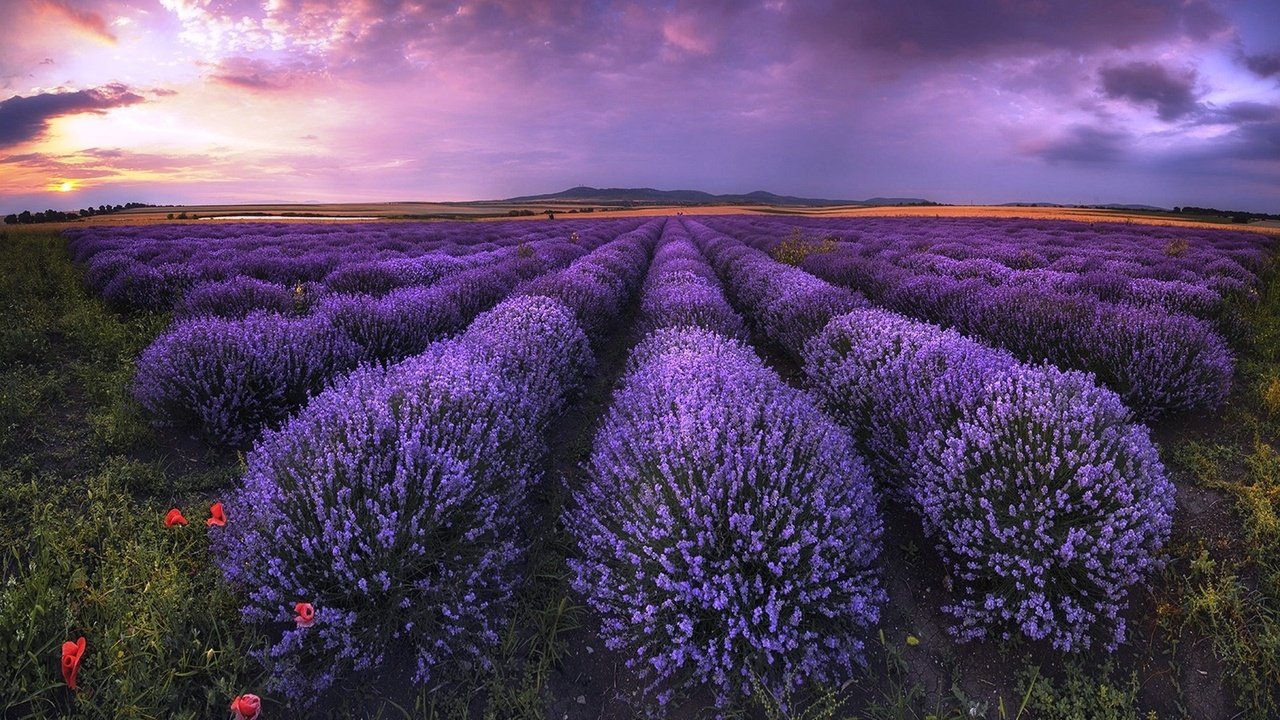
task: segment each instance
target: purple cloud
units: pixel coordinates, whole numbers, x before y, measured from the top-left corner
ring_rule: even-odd
[[[1121,99],[1143,104],[1150,103],[1156,107],[1158,118],[1167,121],[1173,121],[1197,111],[1199,107],[1195,91],[1196,77],[1195,70],[1174,71],[1160,64],[1138,61],[1119,66],[1103,67],[1099,73],[1104,94],[1113,99]]]
[[[224,60],[215,67],[209,77],[213,81],[225,85],[252,91],[270,91],[286,89],[291,83],[291,73],[278,67],[272,63],[263,60],[244,57],[232,57]]]
[[[1003,2],[999,0],[928,0],[907,3],[896,0],[831,0],[802,4],[794,11],[803,30],[837,43],[870,48],[895,55],[922,58],[955,58],[1024,53],[1038,49],[1093,50],[1104,48],[1130,48],[1144,43],[1183,36],[1199,39],[1229,27],[1227,20],[1207,2],[1192,0],[1042,0],[1038,2]]]
[[[1246,54],[1242,56],[1243,62],[1247,68],[1260,77],[1280,77],[1280,52],[1275,53],[1250,55]]]
[[[1220,123],[1235,124],[1275,121],[1280,120],[1280,106],[1272,104],[1244,101],[1229,104],[1220,108],[1215,108],[1207,114],[1207,121]]]
[[[1117,161],[1124,155],[1125,147],[1131,138],[1127,133],[1115,129],[1084,125],[1077,125],[1068,129],[1065,135],[1033,150],[1032,154],[1036,155],[1051,163],[1063,162],[1086,163],[1105,163]]]
[[[144,102],[144,98],[132,92],[126,85],[114,83],[95,88],[71,92],[45,93],[27,97],[15,96],[0,102],[0,147],[12,146],[42,136],[47,129],[49,121],[56,117],[84,113],[102,113],[113,108]]]

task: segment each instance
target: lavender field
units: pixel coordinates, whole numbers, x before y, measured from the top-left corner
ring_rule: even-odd
[[[11,630],[7,717],[154,715],[198,717],[236,697],[233,716],[314,717],[1271,717],[1280,709],[1280,565],[1274,552],[1279,461],[1269,447],[1280,402],[1271,236],[1221,230],[998,219],[799,219],[727,215],[481,223],[152,225],[68,230],[62,292],[131,339],[98,360],[118,389],[82,447],[116,464],[87,499],[92,526],[123,513],[137,544],[114,549],[110,533],[41,560],[41,543],[9,536],[0,622]],[[5,443],[7,498],[42,529],[40,505],[21,488],[78,472],[76,462],[21,436]],[[16,322],[8,359],[34,369],[93,347],[22,350]],[[93,418],[97,400],[62,396],[48,402]],[[151,588],[171,588],[164,602],[208,604],[167,615]],[[59,676],[55,647],[86,636],[87,644],[65,650]],[[158,691],[144,677],[170,672]],[[6,399],[6,424],[21,415]]]
[[[1212,694],[1186,683],[1208,661],[1223,674],[1241,647],[1265,654],[1274,620],[1248,627],[1245,612],[1275,612],[1275,566],[1261,556],[1232,601],[1211,556],[1250,556],[1266,529],[1267,455],[1254,451],[1243,490],[1205,474],[1228,441],[1219,425],[1272,408],[1277,378],[1252,402],[1252,336],[1268,303],[1272,240],[1260,234],[1132,225],[978,219],[775,219],[734,215],[528,223],[160,225],[77,229],[65,238],[76,281],[110,319],[151,323],[122,378],[143,441],[114,443],[169,465],[151,487],[126,489],[158,543],[180,542],[186,571],[219,599],[218,639],[155,637],[158,646],[209,645],[204,666],[179,653],[195,683],[167,686],[154,707],[191,708],[210,698],[254,693],[270,716],[457,716],[920,716],[1045,716],[1081,683],[1098,683],[1111,716],[1265,716],[1276,708],[1274,658]],[[103,684],[146,683],[108,663],[111,625],[91,624],[92,593],[67,601],[65,635],[91,635],[65,680],[91,689],[73,698],[39,687],[56,676],[37,661],[11,684],[10,715],[108,714],[126,705]],[[1224,530],[1203,503],[1242,496],[1245,527]],[[203,465],[225,468],[222,478],[175,490]],[[21,563],[5,566],[11,589],[33,587]],[[14,592],[6,590],[8,621],[23,618]],[[1079,675],[1108,656],[1118,660],[1101,674]],[[102,582],[79,568],[79,590]],[[219,642],[238,662],[218,664]]]

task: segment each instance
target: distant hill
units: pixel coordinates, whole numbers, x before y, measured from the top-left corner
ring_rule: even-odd
[[[779,195],[764,191],[756,191],[745,194],[728,194],[718,195],[696,190],[660,190],[652,188],[597,188],[586,186],[579,186],[556,193],[509,198],[500,202],[512,203],[553,202],[557,201],[590,202],[605,204],[688,204],[773,205],[777,206],[908,205],[931,204],[926,200],[915,198],[873,198],[866,200],[840,200],[809,198]]]

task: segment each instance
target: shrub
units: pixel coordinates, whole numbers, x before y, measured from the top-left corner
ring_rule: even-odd
[[[571,560],[575,588],[601,616],[606,645],[626,652],[629,666],[640,675],[661,706],[698,685],[711,686],[721,707],[751,697],[754,678],[776,697],[807,681],[834,680],[862,659],[862,636],[877,620],[885,597],[874,565],[882,529],[866,469],[843,432],[813,407],[804,393],[788,387],[744,346],[703,329],[661,330],[639,347],[607,418],[596,436],[587,483],[564,518],[582,556]]]
[[[415,681],[428,682],[439,665],[480,661],[503,623],[502,608],[513,588],[520,547],[517,521],[529,479],[522,464],[529,452],[520,450],[535,428],[517,411],[515,388],[455,342],[388,370],[362,369],[318,398],[279,431],[268,433],[249,457],[243,488],[226,505],[228,530],[216,549],[228,581],[248,594],[242,614],[247,621],[264,624],[289,622],[294,602],[311,602],[317,611],[314,626],[289,630],[260,657],[271,669],[276,690],[305,704],[317,693],[355,673],[376,669],[393,656],[415,667]]]
[[[280,314],[290,314],[296,309],[295,292],[285,287],[243,276],[239,276],[228,280],[201,284],[192,289],[178,304],[175,310],[175,317],[182,318],[213,316],[239,320],[256,311],[274,312]]]
[[[420,288],[403,288],[380,298],[357,295],[333,295],[322,298],[317,305],[316,316],[348,338],[359,349],[361,362],[398,361],[422,352],[430,343],[455,330],[463,323],[456,307],[437,291]]]
[[[949,427],[973,406],[987,379],[1016,363],[1012,355],[969,340],[952,330],[946,330],[882,310],[862,310],[837,317],[807,346],[803,357],[805,372],[813,390],[844,425],[851,429],[881,479],[908,499],[914,497],[910,484],[916,471],[912,450],[919,442],[918,436],[939,427]]]
[[[537,481],[545,423],[562,405],[566,392],[583,377],[589,344],[567,308],[546,298],[516,298],[483,315],[463,337],[434,344],[422,354],[387,369],[363,368],[320,395],[280,430],[267,434],[249,457],[244,487],[227,504],[228,526],[216,549],[228,580],[249,594],[243,617],[257,623],[288,622],[294,602],[311,602],[316,610],[316,624],[287,631],[261,658],[273,669],[277,689],[298,701],[311,702],[315,694],[350,676],[401,661],[414,666],[414,681],[428,684],[452,669],[487,663],[487,651],[499,638],[524,547],[520,533],[528,488]]]
[[[337,372],[354,364],[358,349],[318,318],[291,319],[269,314],[256,314],[239,321],[216,318],[198,318],[180,322],[157,338],[139,357],[133,392],[140,403],[165,423],[198,426],[215,441],[226,444],[242,444],[256,437],[263,428],[280,421],[317,391]]]
[[[742,318],[732,310],[719,286],[684,270],[678,273],[666,273],[644,293],[636,326],[638,335],[643,336],[660,328],[677,327],[699,327],[723,336],[745,341],[748,337]]]
[[[1123,611],[1129,589],[1158,565],[1158,556],[1170,532],[1174,493],[1145,427],[1134,423],[1118,395],[1099,387],[1085,373],[1060,371],[1050,366],[1030,367],[954,333],[879,311],[860,311],[836,319],[806,347],[805,371],[819,397],[853,428],[884,476],[914,507],[955,578],[959,600],[947,608],[959,621],[952,629],[962,639],[1017,632],[1067,651],[1088,647],[1095,639],[1112,649],[1124,638]]]
[[[1127,590],[1160,564],[1158,556],[1171,530],[1175,494],[1145,427],[1128,422],[1128,412],[1117,396],[1095,385],[1086,374],[1020,366],[989,382],[979,408],[948,428],[937,428],[921,443],[918,494],[926,531],[938,537],[959,580],[961,599],[946,609],[959,620],[959,637],[983,637],[990,627],[1014,626],[1028,638],[1049,640],[1055,648],[1068,651],[1089,647],[1094,638],[1111,650],[1124,640]]]

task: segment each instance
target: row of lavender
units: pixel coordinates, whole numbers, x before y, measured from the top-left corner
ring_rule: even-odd
[[[640,285],[662,223],[659,219],[620,237],[531,285],[476,319],[461,336],[431,344],[423,353],[389,367],[364,367],[315,398],[279,430],[268,432],[250,453],[243,486],[227,504],[227,532],[214,546],[228,580],[249,598],[242,612],[249,622],[288,623],[295,602],[308,602],[315,608],[314,623],[287,631],[261,658],[273,669],[274,687],[304,706],[337,681],[396,662],[416,667],[415,681],[428,684],[445,668],[487,661],[487,652],[497,641],[522,567],[528,492],[540,479],[546,426],[593,363],[590,343],[613,324]]]
[[[645,690],[661,708],[685,693],[708,686],[721,707],[751,695],[756,683],[779,698],[804,682],[841,680],[862,656],[862,639],[877,621],[885,597],[875,563],[880,551],[881,524],[867,468],[854,449],[850,436],[819,411],[806,393],[788,386],[746,346],[744,320],[729,306],[715,274],[678,221],[667,222],[641,299],[637,330],[642,339],[634,349],[606,419],[595,435],[587,480],[564,519],[580,553],[570,561],[577,589],[601,618],[600,631],[608,647],[624,651],[627,665],[645,681]]]
[[[1217,407],[1229,391],[1233,369],[1232,355],[1217,328],[1232,327],[1230,299],[1250,290],[1258,281],[1253,272],[1265,253],[1266,241],[1236,233],[1174,235],[1189,244],[1184,252],[1170,258],[1156,243],[1103,229],[1092,232],[1021,232],[996,238],[963,234],[974,230],[963,223],[903,223],[938,242],[937,227],[947,228],[946,243],[926,248],[897,234],[871,236],[859,225],[843,220],[803,224],[812,231],[828,232],[833,241],[803,258],[801,266],[823,278],[864,292],[875,304],[947,326],[1005,349],[1030,362],[1044,361],[1094,373],[1101,382],[1120,394],[1128,406],[1146,419],[1176,411]],[[774,221],[736,220],[710,221],[714,226],[759,249],[776,249],[795,226]],[[1028,269],[1012,268],[984,255],[1017,265],[1010,257],[1027,258]],[[967,254],[961,261],[933,251],[938,247],[957,256],[962,247]],[[1048,263],[1053,269],[1036,269],[1036,263]],[[1111,257],[1127,250],[1126,261]]]
[[[607,223],[578,232],[561,228],[548,239],[511,238],[510,247],[473,254],[469,267],[428,282],[398,288],[384,294],[334,292],[322,296],[308,314],[288,312],[294,293],[276,285],[286,306],[256,303],[255,296],[221,297],[220,307],[238,306],[243,312],[180,318],[139,357],[134,393],[144,407],[160,422],[195,427],[217,442],[236,445],[248,443],[266,427],[278,423],[331,381],[363,364],[395,362],[422,352],[431,342],[464,329],[472,319],[511,293],[517,286],[563,266],[612,237],[609,233],[636,225],[630,221],[623,225]],[[325,263],[338,262],[343,252],[359,257],[362,234],[354,231],[340,235],[341,241],[355,246],[345,248],[340,244],[311,249],[312,257],[326,256]],[[236,286],[244,277],[192,289],[186,297],[204,303],[210,286],[216,290]],[[312,235],[306,229],[284,235],[282,241],[293,245]],[[153,248],[166,242],[185,247],[185,240],[162,237],[142,244]],[[192,253],[191,267],[201,268],[200,253]],[[347,266],[337,266],[330,274],[342,273]]]
[[[594,247],[639,225],[635,220],[595,222],[572,222],[550,227],[525,221],[479,225],[465,223],[300,225],[254,224],[189,228],[185,225],[113,228],[89,228],[73,232],[69,243],[74,261],[86,265],[86,284],[111,304],[122,310],[174,311],[178,317],[213,315],[239,318],[256,309],[301,315],[326,293],[347,293],[384,295],[398,288],[428,285],[450,275],[504,258],[511,247],[582,234],[584,247]]]
[[[1127,592],[1155,567],[1171,527],[1174,494],[1145,427],[1134,423],[1117,395],[1100,387],[1086,374],[1024,364],[1006,352],[989,348],[949,330],[881,310],[853,309],[861,300],[700,223],[685,220],[695,240],[725,282],[733,300],[763,336],[792,351],[824,406],[850,429],[878,479],[919,516],[954,580],[956,600],[945,609],[957,619],[953,631],[961,638],[1022,635],[1070,651],[1098,643],[1111,648],[1124,639]]]
[[[348,294],[327,297],[314,314],[298,317],[268,312],[253,313],[244,318],[198,317],[179,321],[157,338],[139,357],[134,396],[159,422],[197,428],[218,443],[237,445],[253,440],[265,428],[279,422],[327,384],[360,365],[396,361],[421,353],[431,342],[465,327],[470,320],[509,294],[521,282],[562,266],[582,248],[566,253],[564,245],[556,243],[549,253],[538,243],[527,256],[511,255],[496,263],[461,273],[430,287],[404,288],[382,298]]]
[[[980,218],[850,218],[838,219],[733,217],[735,226],[787,231],[798,228],[811,236],[836,238],[845,250],[861,257],[879,259],[901,267],[960,277],[980,277],[996,283],[1016,281],[1028,272],[1042,284],[1070,288],[1078,292],[1129,293],[1125,300],[1147,304],[1166,300],[1195,306],[1196,287],[1217,296],[1245,293],[1255,284],[1257,271],[1266,263],[1272,242],[1264,235],[1230,230],[1060,221],[1027,221]],[[1077,283],[1085,276],[1098,285]],[[1140,281],[1122,288],[1120,281]],[[714,226],[721,218],[707,218]],[[1190,290],[1186,298],[1178,293]]]

